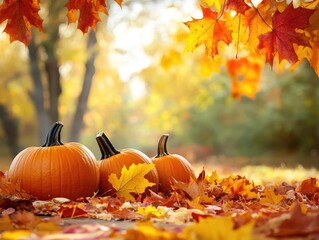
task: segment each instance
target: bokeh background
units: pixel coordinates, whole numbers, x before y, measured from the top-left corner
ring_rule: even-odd
[[[224,60],[208,59],[202,47],[192,53],[184,53],[184,39],[189,30],[182,22],[201,17],[198,1],[158,0],[124,1],[122,8],[112,2],[109,7],[109,16],[102,16],[96,32],[85,34],[76,29],[76,24],[67,25],[65,8],[56,3],[53,8],[50,2],[43,0],[41,4],[41,15],[46,19],[44,23],[45,32],[34,31],[33,43],[28,47],[18,42],[10,43],[8,35],[0,34],[0,170],[7,169],[15,155],[21,150],[30,146],[39,146],[44,142],[45,134],[54,121],[59,120],[64,123],[62,142],[77,141],[87,146],[99,160],[100,154],[94,135],[103,130],[117,149],[136,148],[151,156],[155,156],[159,137],[164,133],[170,133],[168,152],[182,154],[192,163],[199,163],[212,168],[223,163],[227,168],[260,165],[266,165],[272,167],[286,167],[319,168],[319,79],[306,62],[292,72],[289,68],[272,69],[265,64],[259,83],[259,90],[254,99],[246,97],[234,98],[231,93],[231,82]],[[234,51],[225,50],[224,55],[228,57],[235,57]],[[82,106],[85,110],[82,114],[77,111]],[[35,98],[40,90],[42,99]],[[59,85],[50,85],[58,81]],[[5,25],[0,25],[1,32]],[[39,81],[34,80],[37,75]]]

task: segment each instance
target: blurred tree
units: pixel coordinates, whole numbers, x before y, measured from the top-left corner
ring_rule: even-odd
[[[5,105],[1,104],[0,105],[0,121],[4,130],[4,134],[6,138],[8,147],[12,156],[14,156],[20,151],[19,144],[19,136],[18,119],[17,117],[12,115],[9,110]]]
[[[39,141],[43,143],[47,131],[52,123],[60,120],[59,108],[60,104],[59,99],[62,92],[60,68],[61,64],[58,58],[57,50],[59,49],[60,37],[60,27],[65,21],[66,10],[64,2],[43,1],[43,4],[49,12],[44,23],[45,33],[35,32],[29,46],[30,69],[33,85],[33,91],[28,92],[36,110],[37,119],[39,124]],[[94,68],[96,39],[95,32],[91,31],[87,37],[87,51],[88,55],[85,65],[85,72],[83,78],[83,86],[76,105],[76,111],[73,122],[70,124],[72,127],[70,137],[73,141],[77,141],[79,137],[79,133],[83,123],[83,116],[87,107],[87,103],[95,70]]]

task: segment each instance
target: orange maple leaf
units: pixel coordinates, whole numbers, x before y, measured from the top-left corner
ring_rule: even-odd
[[[78,19],[78,29],[80,29],[83,33],[87,33],[90,26],[91,27],[95,30],[96,30],[96,24],[101,20],[99,16],[99,12],[101,12],[107,15],[108,13],[106,6],[105,0],[69,0],[66,5],[68,11],[67,15],[69,23],[73,23],[77,21]],[[79,18],[77,12],[79,9]]]
[[[250,98],[254,99],[256,94],[259,90],[259,84],[263,66],[261,62],[256,59],[248,59],[247,57],[243,57],[245,58],[233,59],[228,60],[227,65],[227,69],[232,81],[232,86],[231,93],[233,97],[238,99],[245,95]]]
[[[221,184],[223,189],[225,193],[233,195],[235,197],[242,197],[248,200],[254,199],[257,198],[257,194],[254,190],[254,184],[244,177],[239,176],[233,177],[232,176],[222,180]]]
[[[228,1],[227,2],[227,8],[230,9],[234,10],[238,13],[240,13],[244,15],[247,10],[250,9],[250,8],[246,2],[245,0],[230,0]]]
[[[229,45],[232,41],[232,30],[228,28],[226,22],[218,19],[218,12],[213,11],[209,8],[202,8],[203,15],[203,19],[194,19],[190,21],[184,23],[190,30],[190,34],[186,38],[186,42],[185,51],[194,51],[198,47],[203,44],[205,45],[206,49],[206,55],[213,57],[218,54],[218,45],[220,42],[224,42]]]
[[[273,16],[272,21],[272,29],[268,32],[259,36],[259,42],[258,49],[266,49],[266,60],[272,67],[275,56],[277,52],[279,57],[279,62],[286,58],[290,63],[294,64],[298,61],[298,57],[294,49],[294,44],[305,46],[310,46],[309,41],[305,34],[301,32],[297,32],[296,29],[304,29],[309,26],[309,19],[311,15],[315,12],[315,10],[300,8],[293,8],[292,3],[282,12],[276,11]]]
[[[306,195],[314,195],[315,193],[319,193],[319,187],[317,185],[317,181],[319,182],[316,178],[310,178],[305,180],[304,180],[296,190],[296,191]]]
[[[28,45],[30,41],[32,36],[31,27],[34,26],[41,31],[43,31],[42,23],[43,21],[41,17],[40,17],[38,13],[40,9],[39,0],[32,0],[34,1],[26,0],[4,0],[0,6],[0,23],[5,22],[3,21],[8,20],[8,21],[4,30],[10,37],[10,42],[17,40],[22,42],[26,45]]]

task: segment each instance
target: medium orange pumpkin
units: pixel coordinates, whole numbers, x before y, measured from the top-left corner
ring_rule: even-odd
[[[60,139],[61,130],[64,125],[60,122],[56,122],[48,133],[45,144],[40,147],[29,147],[20,152],[14,159],[8,171],[7,178],[12,182],[19,183],[23,189],[29,192],[36,197],[44,200],[56,197],[65,197],[73,200],[79,197],[85,197],[92,196],[98,190],[99,182],[99,172],[97,162],[92,152],[86,147],[80,143],[72,142],[63,144]]]
[[[171,186],[174,179],[178,181],[185,182],[189,182],[191,177],[195,179],[195,175],[191,165],[183,156],[176,154],[172,154],[168,153],[167,148],[167,142],[169,135],[167,134],[163,134],[160,139],[158,145],[158,151],[156,156],[151,159],[155,165],[158,173],[159,179],[159,191],[165,194],[169,194],[168,193],[173,190]]]
[[[100,195],[106,195],[111,196],[116,192],[108,180],[109,176],[113,173],[117,175],[118,178],[120,178],[122,169],[124,167],[129,168],[133,164],[137,164],[144,163],[151,164],[150,158],[142,152],[138,150],[134,149],[123,149],[119,151],[115,148],[107,137],[103,131],[96,135],[96,139],[102,155],[101,160],[99,165],[100,169]],[[153,192],[158,190],[158,176],[155,168],[145,175],[145,178],[152,182],[156,184],[150,188]]]

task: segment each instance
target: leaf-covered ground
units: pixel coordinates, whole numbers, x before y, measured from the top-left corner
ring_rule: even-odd
[[[197,178],[188,183],[174,182],[174,192],[167,196],[157,193],[151,192],[149,196],[143,198],[139,195],[135,195],[135,199],[130,201],[118,197],[94,196],[73,201],[63,198],[57,198],[46,201],[37,200],[15,185],[6,180],[4,173],[0,172],[0,239],[156,239],[319,239],[319,173],[314,169],[294,168],[246,167],[239,169],[231,169],[218,166],[210,167],[199,164],[194,166],[197,171]]]

